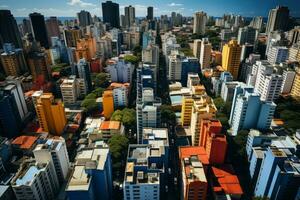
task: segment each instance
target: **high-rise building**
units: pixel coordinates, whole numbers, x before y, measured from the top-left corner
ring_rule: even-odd
[[[291,45],[295,44],[299,42],[300,42],[300,26],[295,26],[294,29],[290,30],[289,29],[288,35],[288,39]]]
[[[168,134],[165,129],[152,129],[143,129],[144,139],[144,144],[139,144],[129,145],[128,150],[128,154],[127,161],[125,169],[125,176],[123,184],[123,189],[124,199],[132,200],[137,199],[161,199],[162,193],[166,191],[167,180],[168,156],[169,147]]]
[[[254,17],[250,23],[250,24],[249,26],[258,30],[259,32],[262,28],[263,22],[263,17],[259,16],[255,17]]]
[[[44,52],[39,49],[34,49],[33,47],[28,54],[28,65],[32,75],[32,77],[34,81],[43,80],[47,81],[50,77],[50,68],[49,64],[48,57],[47,53]]]
[[[248,27],[239,28],[238,35],[238,44],[241,45],[245,45],[243,44],[248,43],[254,45],[258,36],[258,32],[257,29],[253,28],[248,26]]]
[[[272,102],[264,102],[260,100],[260,95],[256,93],[247,91],[249,89],[241,89],[237,87],[235,92],[234,101],[232,105],[232,109],[230,117],[231,131],[232,135],[236,136],[239,130],[249,129],[256,128],[260,130],[268,130],[270,127],[276,105]]]
[[[183,200],[194,199],[203,200],[207,199],[208,182],[206,176],[207,169],[207,165],[209,162],[205,151],[203,147],[180,147],[179,149],[180,169],[182,176],[181,175],[182,180],[181,189],[182,194],[181,195]]]
[[[96,57],[96,47],[97,49],[96,42],[96,38],[95,38],[92,36],[85,36],[87,37],[77,40],[76,53],[76,58],[79,62],[79,60],[84,58],[85,60],[90,61],[94,58]]]
[[[296,72],[292,88],[291,93],[292,96],[295,97],[300,97],[300,69],[298,69],[300,68],[296,69]]]
[[[55,138],[44,140],[36,146],[33,152],[35,160],[39,163],[46,163],[48,162],[53,163],[57,177],[58,180],[60,184],[64,183],[68,178],[69,168],[70,170],[70,165],[69,158],[64,138],[60,137],[59,138]]]
[[[206,13],[202,11],[203,12],[197,12],[194,14],[193,31],[194,34],[205,34],[205,30],[207,19],[207,15]]]
[[[277,165],[284,162],[287,158],[287,157],[286,153],[282,150],[275,147],[274,148],[270,147],[269,147],[266,152],[263,160],[256,184],[254,192],[255,196],[268,196],[271,187],[275,186],[271,186],[272,180],[275,174],[274,174],[276,170]]]
[[[110,118],[114,111],[114,100],[113,91],[109,90],[108,90],[104,91],[104,92],[102,96],[103,104],[102,102],[103,106],[103,114],[106,119],[110,119]]]
[[[182,59],[182,63],[181,80],[182,86],[186,87],[185,86],[187,85],[188,75],[190,73],[194,73],[199,74],[201,71],[200,64],[198,59],[194,57],[186,57]]]
[[[288,56],[289,50],[287,47],[283,46],[271,46],[269,49],[267,56],[268,61],[272,64],[278,64],[284,62],[286,62],[288,60]]]
[[[168,62],[168,80],[173,81],[181,81],[182,63],[182,59],[181,55],[175,53],[168,56],[169,61]]]
[[[161,105],[161,100],[157,98],[155,100],[154,95],[154,93],[152,88],[145,88],[143,89],[142,90],[142,98],[137,98],[136,108],[137,112],[136,111],[137,117],[137,141],[140,145],[142,141],[142,131],[144,127],[149,127],[154,128],[159,127],[161,119],[160,107]]]
[[[274,9],[271,9],[269,12],[268,20],[266,29],[266,33],[269,33],[273,31],[279,30],[286,31],[288,27],[288,25],[287,21],[289,18],[289,11],[288,7],[278,6]]]
[[[49,38],[47,39],[50,41],[51,41],[51,37],[56,37],[60,38],[60,34],[59,23],[57,17],[53,17],[53,16],[51,17],[45,21],[46,25],[47,33]],[[53,46],[54,46],[54,44],[50,44]]]
[[[195,41],[194,39],[193,50],[193,54],[196,58],[200,59],[201,47],[202,42],[201,39],[196,39]]]
[[[257,70],[255,86],[255,92],[259,93],[262,101],[274,101],[278,98],[281,93],[281,88],[283,84],[283,79],[282,75],[280,75],[273,73],[274,68],[268,62],[264,61],[257,61],[256,64],[258,66]]]
[[[3,48],[4,51],[0,56],[3,68],[6,75],[7,76],[16,76],[16,77],[28,71],[27,64],[25,60],[24,54],[22,49],[15,49],[13,44],[11,43],[4,43]]]
[[[49,49],[48,35],[47,32],[45,23],[44,16],[39,13],[35,13],[37,12],[33,13],[32,13],[29,15],[31,23],[32,31],[34,38],[36,41],[40,42],[40,45],[45,48],[48,49]]]
[[[77,47],[77,42],[81,37],[81,30],[79,29],[75,29],[75,28],[73,29],[68,29],[64,30],[64,39],[65,43],[67,46],[68,47]]]
[[[192,109],[191,118],[191,123],[190,121],[191,126],[192,144],[199,144],[199,139],[200,123],[201,119],[210,119],[215,118],[217,110],[216,106],[215,106],[213,101],[212,98],[205,94],[200,96],[194,100]]]
[[[82,10],[78,13],[77,12],[77,17],[79,22],[79,26],[84,27],[88,26],[88,25],[92,24],[92,20],[91,15],[88,11]]]
[[[284,69],[282,76],[283,80],[281,89],[281,93],[284,94],[290,94],[293,84],[296,73],[294,70],[286,69]]]
[[[153,14],[153,7],[148,7],[147,10],[147,19],[149,20],[153,20],[154,15]]]
[[[144,63],[148,63],[155,64],[158,68],[159,64],[159,47],[155,45],[150,45],[152,44],[148,45],[146,49],[143,49],[142,54],[142,60]]]
[[[200,60],[201,69],[203,69],[210,68],[211,54],[212,47],[211,42],[210,44],[208,38],[204,38],[201,43],[200,58],[199,62]]]
[[[54,100],[54,96],[50,93],[44,93],[37,99],[36,108],[37,115],[39,122],[40,126],[42,130],[54,135],[61,135],[64,129],[67,122],[65,113],[64,108],[64,107],[61,102],[55,102]]]
[[[16,48],[22,48],[22,42],[20,33],[15,19],[9,10],[0,10],[0,44],[2,47],[3,43],[13,43]]]
[[[32,33],[31,27],[31,23],[30,20],[24,18],[22,22],[23,30],[24,35],[28,33]]]
[[[134,25],[135,21],[135,8],[130,5],[131,6],[125,7],[125,26],[128,28]]]
[[[107,63],[106,71],[110,74],[110,77],[112,82],[123,83],[131,83],[133,71],[134,71],[134,65],[130,63],[126,63],[125,61],[119,60],[121,61],[109,60]]]
[[[33,199],[40,200],[49,199],[47,198],[54,199],[57,193],[59,190],[59,185],[55,170],[53,166],[53,163],[49,162],[43,163],[45,162],[39,163],[32,159],[24,160],[18,171],[12,180],[11,183],[13,189],[17,200],[25,199],[26,200]]]
[[[71,76],[68,78],[64,79],[60,86],[61,94],[62,94],[63,102],[66,104],[72,104],[76,103],[78,97],[82,97],[87,94],[87,92],[84,79],[78,78],[75,77],[77,76]]]
[[[93,146],[85,146],[79,150],[75,159],[74,167],[71,173],[70,178],[66,186],[65,191],[67,195],[69,200],[80,200],[84,199],[89,200],[99,199],[108,200],[113,199],[113,195],[112,191],[113,187],[112,174],[112,167],[111,154],[107,145],[102,141],[98,141],[94,143],[93,142]]]
[[[19,132],[23,125],[22,123],[28,116],[28,109],[25,100],[23,91],[21,85],[19,81],[10,80],[6,80],[8,81],[2,83],[0,86],[0,124],[1,136],[11,138],[16,136],[20,133]]]
[[[115,3],[111,1],[107,1],[102,3],[103,23],[109,23],[111,27],[118,28],[120,27],[120,19],[119,8],[119,4]]]
[[[113,93],[114,103],[114,107],[115,109],[121,107],[126,107],[128,104],[128,96],[130,84],[128,83],[120,84],[122,83],[111,83],[110,87],[108,88],[112,89]]]
[[[234,79],[236,80],[238,76],[239,67],[240,63],[240,59],[242,47],[239,45],[238,44],[236,40],[231,40],[230,42],[223,47],[222,54],[222,65],[223,69],[231,73]]]
[[[83,79],[85,83],[86,89],[87,92],[91,91],[92,87],[91,76],[90,72],[89,63],[84,59],[80,59],[77,64],[77,67],[79,78]]]

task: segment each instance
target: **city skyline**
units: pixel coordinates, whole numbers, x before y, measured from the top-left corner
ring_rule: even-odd
[[[210,16],[219,17],[226,13],[231,13],[241,15],[247,17],[260,16],[267,17],[269,10],[279,5],[288,6],[290,9],[290,15],[294,17],[300,17],[300,4],[297,4],[296,1],[286,0],[276,0],[272,1],[268,0],[262,2],[258,0],[248,0],[241,2],[234,0],[229,0],[225,2],[224,0],[214,0],[207,2],[204,0],[197,1],[193,0],[188,3],[181,0],[167,0],[162,3],[158,0],[154,0],[150,3],[146,4],[141,0],[120,0],[114,1],[120,5],[120,14],[124,14],[124,10],[125,6],[131,5],[135,7],[137,17],[142,17],[146,15],[148,6],[154,6],[154,16],[166,15],[172,12],[177,12],[182,14],[185,16],[192,16],[194,12],[201,10],[205,12]],[[9,9],[15,17],[26,17],[33,12],[39,12],[46,16],[75,17],[77,12],[81,10],[88,10],[92,15],[96,15],[102,17],[101,3],[106,1],[92,0],[53,0],[51,1],[47,0],[43,1],[29,0],[24,1],[10,0],[2,0],[0,3],[0,9]],[[256,7],[260,4],[259,8]]]

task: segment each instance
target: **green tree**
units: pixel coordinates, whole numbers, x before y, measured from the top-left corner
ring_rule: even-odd
[[[94,99],[94,101],[97,97],[96,94],[92,93],[88,94],[85,98],[86,99]]]
[[[112,115],[110,120],[113,121],[118,121],[122,122],[123,112],[121,110],[118,110],[114,111],[114,113]]]
[[[124,56],[124,61],[127,62],[131,63],[135,65],[137,65],[138,64],[140,60],[139,57],[138,57],[134,55],[128,55]]]
[[[125,108],[122,110],[116,110],[112,115],[111,120],[120,121],[122,122],[126,129],[126,130],[133,129],[135,128],[136,124],[136,113],[134,109]]]
[[[97,74],[93,76],[92,75],[92,79],[96,87],[107,88],[109,85],[109,81],[110,83],[109,77],[107,73],[99,73]]]
[[[129,141],[126,136],[117,134],[111,137],[108,142],[109,148],[112,156],[113,168],[113,172],[116,174],[114,175],[119,175],[119,179],[123,174],[126,161],[127,153],[129,142]],[[118,174],[117,174],[118,172],[122,172]]]
[[[214,99],[214,103],[217,109],[219,110],[225,106],[225,102],[224,101],[221,97],[218,97]]]
[[[97,97],[101,97],[103,93],[105,90],[104,88],[99,88],[101,87],[98,88],[93,91],[92,90],[92,94],[93,94]]]
[[[161,122],[164,124],[171,125],[175,126],[176,124],[176,117],[175,113],[172,109],[172,106],[168,105],[162,105],[161,108]]]
[[[91,113],[97,110],[98,110],[99,106],[97,102],[96,103],[96,99],[90,98],[92,99],[87,99],[83,100],[82,104],[81,102],[81,107],[84,107],[86,112]]]

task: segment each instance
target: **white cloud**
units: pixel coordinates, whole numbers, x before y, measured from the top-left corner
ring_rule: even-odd
[[[95,4],[82,1],[83,0],[69,0],[71,1],[66,4],[73,6],[87,7],[92,6],[97,6]]]
[[[8,6],[6,5],[0,5],[0,8],[8,8]]]
[[[183,6],[183,4],[177,3],[171,2],[173,3],[168,4],[169,7],[174,7]]]

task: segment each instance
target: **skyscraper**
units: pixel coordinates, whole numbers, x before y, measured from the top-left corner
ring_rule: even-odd
[[[103,23],[109,23],[111,27],[119,28],[120,26],[120,21],[119,8],[119,4],[115,3],[111,1],[107,1],[102,3]]]
[[[212,47],[211,43],[209,42],[208,38],[204,38],[201,43],[200,60],[201,69],[210,68],[211,53]]]
[[[47,48],[45,49],[49,49],[48,36],[45,23],[44,16],[39,13],[35,13],[37,12],[33,13],[32,13],[29,15],[31,23],[32,31],[34,37],[36,41],[40,42],[41,46]]]
[[[198,59],[200,59],[201,47],[202,42],[201,39],[196,39],[195,41],[194,39],[193,50],[193,55]]]
[[[10,138],[17,136],[22,126],[22,122],[28,117],[28,109],[25,100],[23,92],[21,85],[19,81],[8,80],[4,82],[3,82],[0,89],[0,128],[1,136],[7,137]]]
[[[18,48],[22,48],[23,45],[22,44],[21,36],[18,29],[17,24],[15,19],[9,10],[0,10],[0,45],[4,43],[12,43]],[[2,42],[1,40],[2,38]]]
[[[271,9],[269,12],[268,20],[267,24],[266,31],[267,34],[273,31],[279,30],[286,31],[288,26],[287,20],[289,19],[289,11],[288,7],[278,6],[274,9]]]
[[[150,63],[156,65],[157,68],[159,65],[159,47],[155,45],[151,45],[151,44],[146,47],[148,48],[143,49],[142,54],[142,61],[146,63]]]
[[[28,71],[27,66],[27,64],[25,60],[24,54],[22,49],[15,49],[13,44],[11,43],[5,43],[3,46],[4,51],[0,56],[4,71],[7,76],[18,76],[22,74],[23,73]]]
[[[92,87],[92,85],[90,73],[89,63],[84,59],[80,59],[77,64],[77,67],[79,78],[84,79],[86,88],[86,91],[91,91]]]
[[[135,22],[135,8],[130,5],[131,6],[125,7],[125,25],[127,28],[132,26]]]
[[[147,10],[147,19],[149,20],[153,20],[153,7],[148,7]]]
[[[59,37],[60,39],[60,34],[59,25],[57,17],[49,17],[51,18],[47,19],[45,23],[46,23],[47,33],[48,33],[49,41],[51,41],[51,37]],[[52,45],[54,45],[53,43]]]
[[[223,47],[222,56],[222,65],[223,69],[231,73],[234,79],[236,80],[238,76],[239,67],[240,63],[240,58],[242,47],[239,45],[238,44],[236,40],[231,40],[230,42]]]
[[[205,29],[207,20],[207,14],[205,12],[201,11],[202,12],[197,12],[194,14],[193,31],[194,34],[203,34],[205,33]]]
[[[238,35],[238,44],[241,45],[246,44],[244,43],[249,43],[253,45],[255,44],[258,34],[258,33],[257,29],[250,27],[242,27],[244,28],[239,28]]]
[[[91,14],[88,11],[82,10],[78,13],[77,12],[77,17],[79,21],[79,26],[84,27],[85,27],[91,24],[92,22]]]

